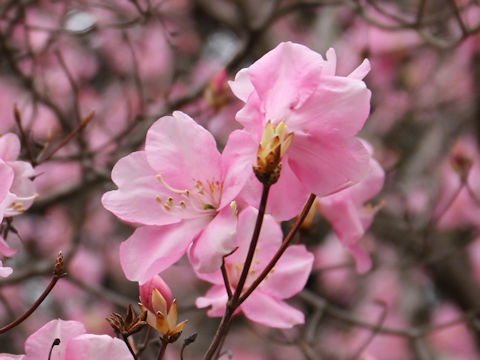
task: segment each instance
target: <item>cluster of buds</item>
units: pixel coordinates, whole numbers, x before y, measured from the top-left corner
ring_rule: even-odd
[[[176,301],[174,300],[170,289],[160,276],[157,275],[139,287],[141,303],[139,305],[142,312],[146,310],[147,316],[146,321],[151,326],[156,329],[162,334],[164,339],[169,342],[173,342],[178,339],[187,321],[183,321],[177,324],[178,316],[178,310]]]

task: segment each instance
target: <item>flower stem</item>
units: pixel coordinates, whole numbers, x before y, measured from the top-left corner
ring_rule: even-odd
[[[266,206],[270,188],[271,185],[263,184],[263,190],[258,213],[254,230],[245,262],[238,283],[232,296],[230,296],[226,306],[225,312],[215,335],[203,359],[206,360],[211,360],[217,352],[218,349],[223,342],[228,332],[235,311],[241,303],[239,299],[247,278],[257,245],[266,209]]]
[[[135,360],[137,360],[138,359],[136,354],[131,345],[128,339],[128,335],[124,334],[122,334],[122,338],[126,345],[128,349],[132,355],[134,359]]]
[[[47,287],[40,296],[30,308],[21,316],[17,319],[1,328],[0,329],[0,335],[8,331],[22,323],[25,320],[38,308],[48,295],[52,291],[59,279],[65,275],[63,265],[63,256],[61,251],[57,257],[54,275]]]
[[[317,196],[311,193],[301,212],[293,226],[290,231],[285,238],[281,246],[277,251],[274,256],[270,261],[262,272],[253,282],[249,287],[239,299],[238,304],[239,305],[244,302],[249,295],[254,291],[265,278],[273,268],[286,250],[292,241],[294,236],[299,229],[307,215]]]
[[[161,338],[161,342],[162,344],[159,355],[158,354],[157,360],[162,360],[165,354],[168,343],[169,343],[167,339]]]
[[[270,188],[270,185],[263,184],[263,191],[256,222],[254,230],[245,262],[238,282],[234,293],[230,302],[236,307],[240,304],[236,304],[240,296],[244,286],[253,260],[259,237],[266,209],[266,205]]]

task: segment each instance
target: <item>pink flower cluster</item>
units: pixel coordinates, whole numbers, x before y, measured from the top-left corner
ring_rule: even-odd
[[[21,214],[30,207],[36,197],[35,187],[32,180],[34,173],[32,166],[28,162],[16,160],[20,153],[20,141],[16,135],[12,133],[8,133],[3,135],[0,134],[0,223],[4,218]],[[15,254],[16,250],[10,248],[4,239],[0,236],[0,256],[5,257],[9,257]],[[3,267],[2,261],[0,261],[0,277],[5,277],[11,274],[13,270],[8,267]]]
[[[322,197],[327,218],[338,209],[327,210],[327,203],[343,204],[352,209],[346,216],[357,227],[365,229],[367,225],[357,225],[360,220],[354,209],[379,190],[383,182],[383,172],[356,135],[363,125],[369,113],[370,92],[362,80],[370,69],[367,59],[348,76],[336,76],[336,59],[334,49],[327,51],[327,59],[302,45],[283,42],[248,68],[241,70],[230,84],[234,94],[246,104],[235,117],[245,128],[231,132],[222,154],[218,150],[213,136],[186,114],[178,111],[155,122],[147,132],[145,150],[135,152],[119,160],[112,172],[112,179],[119,189],[105,193],[102,205],[120,218],[137,226],[135,232],[121,245],[120,256],[122,267],[128,279],[144,283],[176,262],[186,253],[198,277],[214,284],[205,296],[196,300],[199,307],[211,306],[210,315],[219,317],[225,309],[227,294],[220,270],[223,261],[234,291],[242,270],[252,235],[263,185],[271,187],[264,222],[246,284],[247,287],[266,266],[280,246],[282,237],[279,221],[290,219],[299,213],[310,193]],[[304,322],[303,314],[282,301],[299,292],[304,286],[312,267],[313,257],[302,244],[289,247],[270,274],[241,306],[241,310],[250,319],[269,326],[285,328]],[[348,188],[366,178],[371,170],[375,180],[375,190],[366,184],[348,192]],[[357,251],[356,243],[363,232],[357,232],[343,239],[348,247]],[[341,232],[341,224],[334,221],[335,231]],[[334,201],[334,195],[345,200]]]

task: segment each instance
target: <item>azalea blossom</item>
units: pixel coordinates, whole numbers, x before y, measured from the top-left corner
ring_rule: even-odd
[[[20,355],[0,354],[0,359],[47,360],[45,359],[58,360],[132,360],[133,358],[126,345],[122,340],[105,335],[99,335],[87,334],[84,325],[77,321],[66,321],[59,319],[49,322],[27,338],[25,345],[25,355]],[[60,342],[52,347],[56,339]],[[51,357],[48,356],[51,350]]]
[[[243,145],[252,142],[247,133],[237,131],[232,133],[222,154],[218,151],[213,136],[186,114],[177,111],[171,116],[163,117],[153,124],[147,133],[145,150],[132,153],[118,161],[112,171],[112,179],[119,189],[105,193],[102,200],[104,207],[123,220],[140,225],[129,239],[122,244],[120,250],[121,263],[127,278],[134,281],[145,282],[177,261],[192,243],[189,259],[198,271],[213,271],[220,268],[222,257],[234,248],[234,236],[236,229],[236,210],[233,201],[243,187],[251,172],[250,153],[243,153]]]
[[[331,224],[337,236],[344,246],[347,247],[354,257],[357,265],[357,270],[361,273],[368,271],[372,265],[368,252],[359,245],[359,241],[370,226],[376,213],[382,205],[374,206],[365,203],[378,194],[383,187],[385,174],[383,169],[375,159],[370,158],[370,171],[367,177],[360,182],[350,187],[332,195],[324,197],[318,199],[320,212],[324,215]],[[365,142],[366,148],[373,152],[372,146]]]
[[[254,138],[256,145],[250,150],[257,154],[256,173],[275,169],[280,175],[278,182],[272,187],[271,200],[267,210],[281,220],[291,218],[299,212],[309,192],[322,196],[331,194],[360,181],[367,174],[369,158],[367,150],[355,136],[363,126],[370,109],[370,91],[362,80],[371,69],[367,59],[348,76],[336,76],[336,55],[333,49],[328,49],[326,61],[319,54],[300,44],[285,42],[266,54],[248,68],[240,70],[230,85],[235,95],[246,104],[237,114],[236,118]],[[257,189],[248,199],[251,204],[259,198]]]
[[[0,222],[6,217],[22,214],[33,202],[36,197],[35,187],[31,179],[34,175],[34,171],[31,165],[24,161],[17,160],[20,153],[20,142],[17,136],[11,132],[3,135],[0,134]],[[0,235],[0,255],[6,257],[14,255],[17,251],[10,248],[4,239]],[[11,274],[12,268],[2,266],[2,261],[0,261],[0,277],[5,277]]]
[[[304,322],[304,314],[300,311],[287,304],[284,300],[293,296],[303,289],[311,271],[313,262],[313,255],[307,251],[304,245],[293,245],[288,248],[266,278],[238,308],[251,320],[267,326],[281,328],[288,328]],[[254,229],[255,220],[258,212],[254,207],[248,207],[240,213],[236,241],[237,250],[225,258],[225,266],[233,293],[239,280]],[[249,286],[264,269],[280,246],[282,241],[282,232],[280,226],[272,216],[266,214],[252,264],[246,281],[245,288]],[[206,294],[196,300],[196,306],[201,308],[211,306],[211,309],[206,313],[210,316],[223,316],[228,298],[221,271],[211,273],[196,273],[200,278],[214,284]]]
[[[152,279],[140,286],[140,296],[141,304],[139,304],[141,311],[147,311],[147,321],[149,325],[156,329],[165,337],[174,336],[182,331],[187,322],[188,321],[183,321],[177,324],[178,316],[178,309],[176,300],[172,298],[172,294],[170,289],[160,276],[156,275]]]

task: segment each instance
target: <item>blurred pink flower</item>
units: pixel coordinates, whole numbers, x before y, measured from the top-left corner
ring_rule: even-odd
[[[290,218],[296,215],[302,206],[309,192],[322,196],[336,192],[359,181],[367,174],[369,154],[362,144],[355,136],[363,126],[370,109],[370,92],[362,80],[370,70],[369,61],[365,60],[348,76],[336,76],[336,55],[333,49],[327,50],[327,60],[317,53],[302,45],[286,42],[279,45],[249,67],[238,72],[235,79],[230,85],[235,95],[245,102],[245,106],[237,113],[237,119],[254,138],[257,146],[251,150],[260,154],[258,144],[262,143],[262,149],[279,141],[281,149],[281,174],[278,182],[273,186],[268,211],[281,220]],[[250,203],[258,201],[258,193],[249,198]]]
[[[360,182],[348,188],[331,195],[324,197],[318,199],[320,211],[327,219],[331,223],[336,234],[344,246],[348,248],[354,257],[357,265],[357,270],[361,273],[368,271],[371,267],[371,260],[368,252],[361,247],[358,243],[373,221],[373,219],[380,206],[373,206],[365,203],[378,194],[383,187],[385,174],[383,169],[377,161],[371,158],[369,163],[370,171],[366,178]],[[366,147],[370,150],[371,146],[365,142]]]
[[[128,279],[135,281],[144,282],[171,265],[181,257],[192,243],[190,260],[198,271],[214,271],[220,268],[222,257],[234,248],[233,236],[236,230],[236,212],[230,205],[243,187],[251,172],[251,162],[245,160],[242,145],[251,141],[248,134],[239,131],[232,133],[222,155],[218,151],[213,136],[184,113],[177,111],[173,115],[161,118],[150,128],[147,134],[145,151],[134,152],[120,160],[112,170],[112,178],[119,189],[105,194],[102,200],[104,207],[123,220],[142,225],[121,245],[120,256],[123,269]]]
[[[439,176],[442,182],[441,190],[434,212],[436,217],[440,217],[437,224],[441,228],[462,228],[473,226],[480,229],[480,153],[478,145],[473,137],[467,136],[458,140],[452,149],[450,159],[441,166]],[[458,169],[460,158],[468,159],[471,163],[468,170]],[[464,175],[466,184],[454,198],[461,185],[461,179]],[[467,186],[471,189],[470,193]]]
[[[282,301],[293,296],[303,289],[311,271],[313,262],[313,255],[307,251],[304,245],[294,245],[289,247],[267,277],[258,287],[241,305],[239,309],[251,320],[267,326],[281,328],[288,328],[304,322],[304,314]],[[234,253],[225,258],[225,264],[232,290],[236,287],[246,258],[258,211],[252,207],[248,207],[239,214],[238,229],[235,245],[239,247]],[[249,286],[267,265],[281,244],[282,238],[282,232],[280,226],[272,216],[266,214],[258,243],[246,283],[245,288]],[[205,296],[199,297],[196,301],[196,305],[201,308],[211,306],[208,316],[222,316],[227,302],[227,294],[220,270],[214,273],[196,273],[200,278],[214,284]]]

